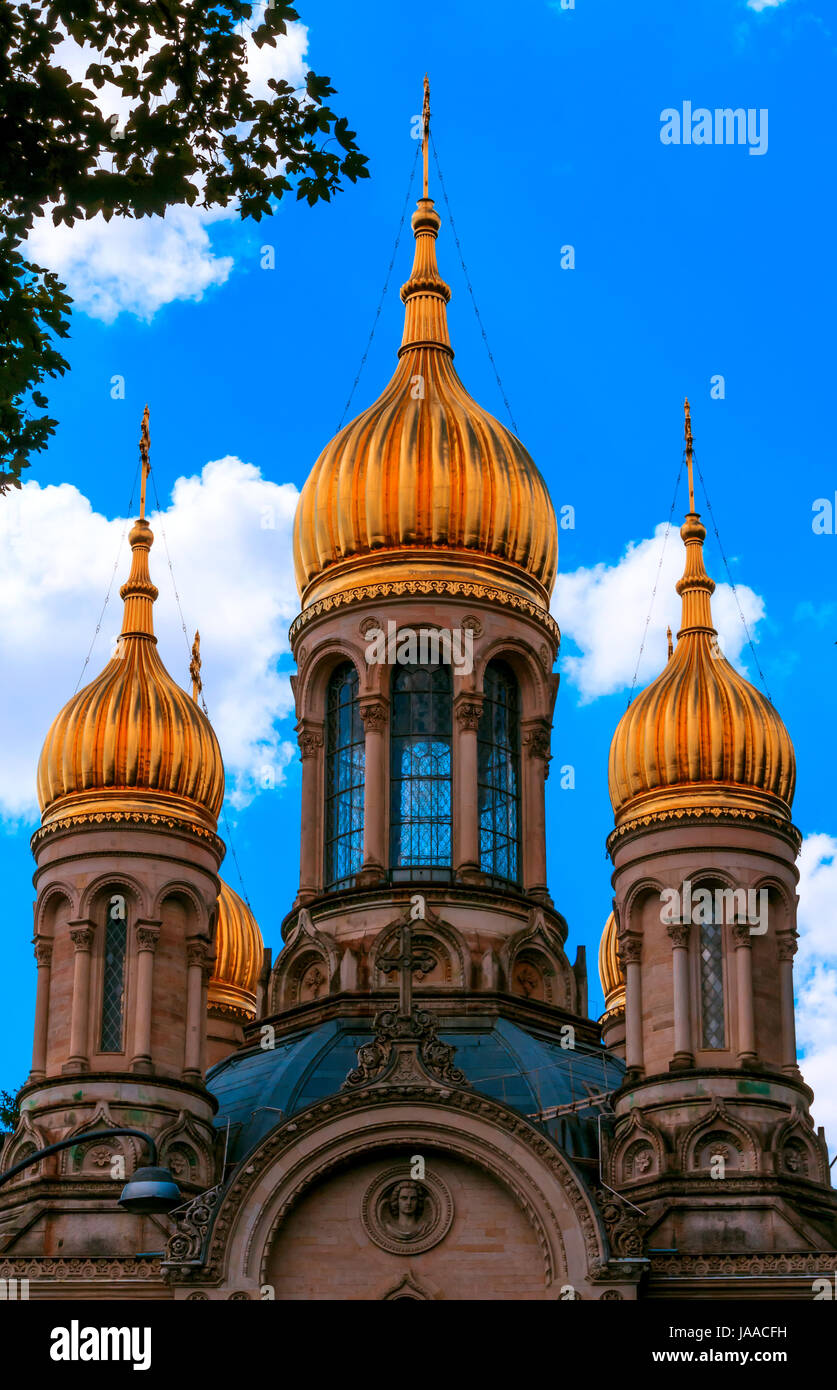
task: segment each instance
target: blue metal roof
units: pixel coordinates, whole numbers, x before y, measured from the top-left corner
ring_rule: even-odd
[[[220,1103],[214,1124],[224,1129],[230,1121],[230,1160],[238,1160],[284,1119],[340,1090],[348,1072],[357,1064],[357,1049],[374,1035],[371,1020],[333,1019],[277,1043],[273,1049],[238,1052],[220,1062],[208,1073],[207,1084]],[[555,1037],[529,1031],[505,1019],[439,1020],[439,1037],[456,1048],[454,1060],[476,1090],[528,1116],[620,1086],[624,1064],[602,1048],[580,1043],[574,1048],[563,1048]],[[542,1127],[566,1153],[575,1157],[596,1157],[596,1107],[591,1105],[571,1114],[542,1122]]]

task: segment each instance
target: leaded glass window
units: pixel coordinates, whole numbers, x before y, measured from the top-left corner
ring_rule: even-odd
[[[126,952],[127,948],[127,928],[124,896],[117,894],[109,900],[105,937],[100,1052],[121,1052],[123,1048],[123,1030]]]
[[[392,686],[391,765],[391,866],[393,879],[441,879],[449,877],[452,851],[451,779],[452,710],[450,672],[446,665],[426,666],[397,666]]]
[[[700,929],[700,987],[702,1048],[720,1049],[725,1047],[725,1034],[722,927],[720,922],[701,922]]]
[[[329,680],[326,704],[325,858],[325,886],[331,890],[346,886],[360,869],[363,858],[363,828],[365,761],[365,734],[358,697],[359,680],[355,666],[349,662],[338,667]]]
[[[478,806],[480,845],[480,867],[486,874],[514,883],[519,881],[520,811],[519,700],[518,685],[512,669],[500,660],[490,662],[485,672],[483,709],[478,732]]]

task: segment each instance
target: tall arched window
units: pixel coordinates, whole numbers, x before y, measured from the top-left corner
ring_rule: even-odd
[[[365,735],[358,698],[358,675],[354,665],[348,661],[334,670],[328,685],[326,703],[325,843],[325,886],[331,890],[345,886],[360,869],[363,858],[363,827],[365,752]]]
[[[520,766],[519,697],[517,680],[511,668],[500,659],[489,663],[485,671],[483,709],[478,732],[478,808],[480,839],[480,868],[488,875],[514,883],[519,882],[520,810]]]
[[[125,970],[127,942],[126,901],[124,894],[114,892],[108,900],[105,933],[100,1052],[119,1052],[123,1051]]]
[[[450,877],[452,846],[451,793],[451,759],[452,721],[450,669],[445,665],[430,666],[397,666],[392,683],[391,767],[391,866],[393,880],[444,880]]]
[[[701,1047],[709,1049],[721,1049],[725,1047],[725,1018],[724,999],[722,913],[720,920],[716,920],[717,914],[713,912],[710,921],[699,923],[701,1028]]]

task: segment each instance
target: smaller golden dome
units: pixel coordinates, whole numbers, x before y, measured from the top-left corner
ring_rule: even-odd
[[[258,978],[262,967],[264,948],[262,936],[253,914],[243,900],[224,880],[220,880],[215,946],[215,962],[208,988],[207,1002],[209,1010],[248,1019],[256,1018]]]
[[[100,675],[69,700],[53,721],[40,754],[37,785],[44,827],[70,814],[90,816],[105,811],[173,816],[214,832],[224,796],[224,768],[217,737],[197,703],[172,679],[160,659],[153,630],[153,604],[159,592],[150,579],[148,559],[154,536],[143,515],[130,531],[132,562],[129,578],[119,591],[125,603],[122,628],[115,653]]]
[[[612,740],[609,763],[609,790],[618,828],[628,818],[687,810],[732,810],[739,814],[763,813],[790,821],[795,782],[795,755],[789,734],[773,704],[729,663],[719,649],[711,611],[711,596],[716,586],[704,568],[703,547],[706,531],[695,509],[691,465],[691,429],[686,402],[686,430],[691,505],[680,533],[686,548],[685,571],[676,588],[682,599],[682,622],[677,643],[662,673],[633,701],[621,719]]]
[[[605,999],[605,1017],[614,1013],[625,1011],[625,978],[617,950],[617,932],[615,914],[611,912],[605,924],[600,943],[598,962],[599,975]]]

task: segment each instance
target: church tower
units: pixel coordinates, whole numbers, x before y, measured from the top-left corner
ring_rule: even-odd
[[[21,1096],[21,1123],[4,1155],[4,1169],[37,1150],[79,1132],[127,1126],[150,1132],[185,1193],[204,1190],[215,1178],[214,1099],[206,1089],[208,989],[215,961],[217,874],[225,847],[215,832],[224,793],[224,770],[217,738],[198,704],[173,680],[161,662],[153,629],[153,606],[158,592],[149,575],[149,555],[154,538],[144,514],[149,445],[147,409],[141,445],[143,460],[141,510],[130,532],[131,570],[121,590],[125,613],[115,652],[99,676],[72,697],[56,717],[43,745],[37,774],[42,821],[31,842],[36,861],[35,939],[37,990],[32,1070]],[[141,1140],[124,1138],[68,1149],[26,1170],[3,1191],[2,1234],[7,1235],[27,1203],[27,1231],[15,1247],[21,1251],[134,1252],[142,1247],[137,1218],[114,1207],[125,1175],[148,1160]],[[227,949],[218,963],[214,989],[224,995],[231,970]]]
[[[786,728],[770,701],[741,676],[720,651],[710,608],[714,583],[703,566],[704,527],[695,509],[689,403],[685,403],[689,509],[680,533],[685,546],[685,569],[676,589],[682,600],[682,623],[665,669],[632,703],[617,728],[610,751],[609,783],[616,824],[607,844],[613,863],[614,909],[601,944],[602,975],[624,1013],[624,1045],[614,1030],[615,1016],[604,1016],[605,1035],[624,1052],[628,1074],[614,1101],[618,1118],[611,1154],[610,1183],[652,1214],[651,1244],[682,1255],[824,1247],[833,1241],[836,1206],[828,1178],[827,1150],[808,1113],[812,1094],[802,1081],[796,1059],[792,965],[796,944],[796,860],[801,838],[790,817],[795,781],[794,751]]]

